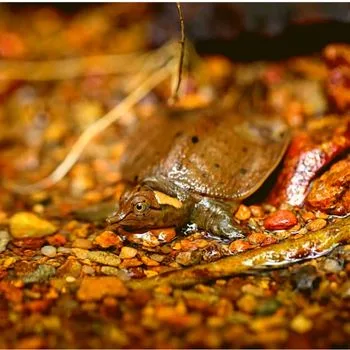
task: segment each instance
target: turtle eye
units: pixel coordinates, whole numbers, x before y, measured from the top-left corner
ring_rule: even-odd
[[[145,212],[149,207],[149,204],[145,202],[139,202],[134,205],[134,212],[137,214],[141,214]]]

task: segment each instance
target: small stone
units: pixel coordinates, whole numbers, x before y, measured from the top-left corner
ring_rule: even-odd
[[[31,213],[27,212],[20,212],[10,217],[10,231],[12,236],[16,238],[26,238],[30,237],[31,238],[42,237],[50,235],[54,233],[58,229],[53,224],[46,220],[42,219],[35,215]]]
[[[58,268],[57,272],[57,276],[59,277],[63,277],[72,276],[76,278],[78,278],[80,275],[82,267],[80,263],[74,258],[70,257]]]
[[[298,333],[303,334],[311,330],[313,325],[312,321],[304,316],[300,314],[293,318],[293,319],[291,322],[290,326],[292,330]]]
[[[92,242],[90,240],[81,238],[78,238],[73,241],[72,246],[74,248],[86,249],[88,250],[92,248],[93,246]]]
[[[30,283],[45,282],[51,277],[55,275],[56,274],[56,270],[53,266],[44,264],[43,265],[39,265],[36,270],[28,274],[23,277],[23,282],[26,284]]]
[[[246,206],[242,204],[241,204],[238,209],[236,213],[235,214],[235,218],[236,218],[241,221],[243,221],[247,220],[251,217],[251,213],[250,209]]]
[[[10,236],[8,232],[4,230],[1,230],[0,233],[0,253],[4,252],[6,250],[7,244],[8,244],[10,240]]]
[[[161,262],[164,260],[165,256],[160,254],[152,254],[151,253],[150,258],[160,263]]]
[[[159,262],[156,261],[146,256],[142,256],[141,259],[142,262],[147,266],[159,266]]]
[[[230,252],[235,253],[244,251],[252,248],[252,246],[248,241],[241,239],[240,239],[233,241],[229,246],[229,248]]]
[[[159,273],[157,271],[149,270],[144,270],[144,272],[147,278],[149,278],[157,276]]]
[[[256,298],[252,295],[248,294],[244,294],[237,302],[238,309],[244,312],[252,314],[253,313],[254,313],[257,307],[257,302]]]
[[[57,252],[56,248],[52,246],[48,245],[41,248],[41,253],[46,256],[51,257],[51,258],[56,256]]]
[[[292,275],[292,276],[291,280],[294,286],[295,287],[299,290],[303,292],[307,292],[311,291],[316,288],[319,284],[320,278],[318,274],[317,270],[313,265],[309,264],[297,268],[297,269]]]
[[[261,206],[253,205],[251,207],[250,205],[250,210],[253,216],[257,218],[260,218],[264,216],[264,211],[262,207]]]
[[[175,237],[176,236],[176,232],[174,228],[166,228],[162,229],[155,229],[151,230],[151,233],[156,237],[157,237],[160,242],[164,243],[168,243],[172,241]]]
[[[152,248],[156,247],[160,245],[160,241],[158,239],[155,235],[153,235],[151,231],[148,231],[144,233],[133,233],[126,235],[126,238],[131,242],[142,245],[145,247],[149,247]]]
[[[120,268],[127,268],[141,266],[143,264],[139,259],[135,258],[126,258],[128,259],[123,259],[122,263],[120,264]]]
[[[113,232],[111,231],[104,231],[99,235],[95,238],[94,243],[102,248],[116,247],[117,248],[121,247],[123,243],[121,238]]]
[[[341,271],[342,271],[343,268],[341,262],[334,259],[328,258],[325,261],[323,266],[324,270],[325,270],[330,273],[337,273]]]
[[[91,251],[78,248],[72,248],[72,253],[80,259],[87,259],[104,265],[113,266],[118,266],[121,262],[120,258],[116,255],[112,253],[101,251]]]
[[[137,249],[131,247],[123,246],[119,255],[120,258],[123,259],[134,258],[137,254]]]
[[[304,212],[301,214],[303,219],[307,222],[311,220],[314,220],[315,219],[315,215],[314,213],[310,211],[305,211],[307,212]]]
[[[108,266],[104,266],[101,268],[101,272],[106,275],[115,276],[119,278],[120,280],[125,281],[130,280],[130,277],[126,270],[121,269],[113,267]]]
[[[193,265],[199,263],[201,256],[199,251],[190,251],[186,252],[182,252],[178,253],[176,257],[176,261],[177,263],[182,265],[187,266]]]
[[[256,232],[253,232],[253,233],[249,235],[248,240],[251,244],[258,245],[262,244],[266,239],[268,237],[265,234]]]
[[[82,272],[85,274],[89,275],[93,275],[95,272],[95,271],[91,266],[85,265],[82,268]]]
[[[50,245],[57,247],[64,246],[67,241],[66,237],[61,234],[55,234],[55,235],[47,237],[46,240],[49,244]]]
[[[315,219],[307,224],[307,226],[308,230],[312,231],[316,231],[321,229],[325,227],[327,225],[327,221],[324,219]]]
[[[117,302],[116,298],[108,296],[103,299],[103,304],[107,306],[108,307],[112,307],[110,308],[117,306],[118,302]]]
[[[76,280],[76,278],[72,276],[68,276],[65,278],[66,282],[71,283],[75,282]]]
[[[328,219],[329,217],[329,215],[328,214],[321,211],[317,211],[315,215],[316,215],[317,218],[322,219]]]
[[[264,302],[264,303],[260,305],[259,306],[256,313],[259,315],[271,315],[275,313],[281,305],[281,304],[278,300],[274,299],[269,299],[265,301]]]
[[[16,246],[22,248],[30,249],[32,250],[40,248],[45,244],[45,239],[43,238],[24,238],[22,239],[15,239],[11,242]]]
[[[264,227],[268,230],[279,230],[288,229],[296,225],[298,221],[294,213],[289,210],[277,210],[268,216],[264,221]]]
[[[124,284],[119,278],[112,276],[104,276],[100,277],[86,277],[83,279],[79,289],[77,293],[77,298],[81,301],[91,301],[100,300],[107,296],[122,297],[126,296],[128,292]]]
[[[70,248],[63,247],[59,247],[57,250],[58,253],[65,254],[71,254],[72,249]]]
[[[45,207],[41,204],[36,204],[32,207],[32,211],[38,214],[43,214],[43,213],[45,209]]]

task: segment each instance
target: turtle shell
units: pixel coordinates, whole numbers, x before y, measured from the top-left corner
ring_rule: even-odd
[[[280,119],[266,116],[244,116],[228,112],[222,113],[215,113],[208,111],[198,111],[190,113],[162,113],[140,122],[128,139],[126,150],[121,161],[121,171],[125,180],[142,183],[147,178],[161,178],[183,190],[205,196],[229,200],[246,198],[258,189],[275,168],[281,159],[287,146],[289,139],[287,128]]]

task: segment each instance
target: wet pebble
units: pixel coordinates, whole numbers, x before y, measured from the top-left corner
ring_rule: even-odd
[[[176,234],[176,232],[174,228],[165,228],[163,229],[155,229],[151,230],[152,234],[157,237],[160,242],[162,243],[166,243],[170,242],[175,238]]]
[[[48,279],[56,274],[56,270],[53,266],[45,264],[41,265],[39,265],[36,270],[28,274],[23,277],[23,282],[26,284],[31,283],[44,282],[48,280]]]
[[[71,250],[72,250],[71,248],[61,247],[60,246],[57,250],[58,253],[65,254],[71,254]]]
[[[264,301],[258,308],[256,312],[259,315],[271,315],[275,313],[279,308],[281,305],[281,304],[278,300],[274,299],[271,299]]]
[[[124,248],[123,246],[119,255],[120,258],[123,259],[134,258],[137,254],[137,249],[130,247],[124,246]]]
[[[71,257],[69,257],[64,263],[64,264],[59,267],[57,271],[57,275],[61,277],[72,276],[78,278],[80,275],[82,267],[80,263],[75,259]]]
[[[72,248],[72,251],[75,256],[79,259],[87,259],[104,265],[113,266],[118,266],[121,262],[120,258],[116,255],[112,253],[101,251],[90,251],[78,248]]]
[[[241,252],[252,248],[252,246],[248,241],[241,239],[240,239],[233,241],[229,246],[229,250],[233,253]]]
[[[102,248],[118,247],[116,248],[118,248],[122,246],[122,239],[112,231],[104,231],[95,238],[94,243]]]
[[[342,266],[342,262],[334,259],[328,258],[325,261],[323,266],[324,270],[330,273],[337,273],[341,271],[342,271],[343,267]]]
[[[41,249],[41,253],[46,256],[51,257],[51,258],[56,256],[57,252],[57,249],[55,247],[48,245],[47,246],[43,246]]]
[[[312,321],[304,316],[305,315],[300,314],[293,318],[290,325],[291,329],[296,332],[302,334],[307,332],[311,330],[313,326],[313,325]]]
[[[119,278],[112,276],[102,276],[100,277],[86,277],[83,279],[79,289],[77,293],[77,298],[81,301],[89,301],[100,300],[106,296],[111,296],[122,297],[127,295],[127,290],[123,282]]]
[[[292,282],[295,287],[299,290],[305,292],[310,291],[317,287],[320,280],[317,270],[313,265],[305,265],[301,267],[292,275]]]
[[[15,239],[11,242],[16,246],[22,248],[30,249],[32,250],[40,248],[45,244],[45,239],[43,238],[25,238],[23,239]]]
[[[195,265],[193,264],[199,263],[199,262],[201,258],[201,253],[198,251],[191,251],[187,252],[181,252],[177,254],[176,258],[176,262],[179,264],[186,266]]]
[[[82,272],[85,274],[89,275],[93,275],[95,272],[95,271],[91,266],[85,265],[82,268]]]
[[[251,207],[250,205],[250,210],[253,216],[259,218],[260,218],[264,216],[264,211],[262,207],[261,206],[253,205]]]
[[[54,233],[57,229],[55,225],[48,221],[40,218],[32,213],[26,212],[20,212],[10,217],[10,231],[12,236],[16,238],[31,238],[42,237],[50,235]]]
[[[292,227],[298,223],[297,219],[294,213],[289,210],[277,210],[265,218],[264,223],[264,227],[269,230],[279,230],[288,229]]]
[[[47,237],[46,240],[48,244],[57,247],[64,246],[66,244],[67,240],[67,238],[61,234],[55,234],[55,235]]]
[[[247,313],[254,313],[257,307],[257,302],[256,298],[252,295],[248,294],[244,294],[237,302],[237,305],[239,309],[240,310]]]
[[[327,225],[327,221],[325,219],[319,218],[308,223],[307,226],[308,230],[312,231],[316,231],[321,229],[325,227]]]
[[[139,244],[143,246],[148,248],[149,247],[153,248],[159,246],[160,244],[158,238],[149,231],[148,232],[142,233],[134,233],[126,235],[127,240],[133,243]]]
[[[125,270],[109,266],[104,266],[101,268],[101,272],[106,275],[115,276],[122,280],[122,281],[126,281],[130,279],[130,277],[127,272],[127,270]]]
[[[8,232],[4,230],[1,230],[0,233],[0,253],[4,252],[6,250],[7,244],[8,244],[10,240],[10,236]]]
[[[90,240],[81,238],[77,238],[77,239],[73,241],[72,246],[74,248],[87,249],[87,250],[91,249],[93,245],[91,241]]]
[[[235,214],[235,218],[236,218],[241,221],[244,221],[249,219],[251,215],[251,211],[250,211],[249,207],[245,206],[246,205],[241,204],[238,209],[236,213]]]
[[[249,235],[248,239],[251,244],[258,245],[262,244],[266,239],[268,237],[265,234],[256,232],[253,232],[253,233]]]

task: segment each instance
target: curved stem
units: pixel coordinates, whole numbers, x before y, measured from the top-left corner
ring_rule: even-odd
[[[251,273],[260,269],[268,269],[279,268],[297,262],[322,256],[328,253],[340,244],[350,240],[350,215],[335,222],[320,230],[313,232],[309,232],[297,239],[289,238],[281,242],[235,255],[223,258],[213,262],[162,274],[152,278],[140,280],[132,280],[128,282],[128,286],[135,289],[140,288],[148,289],[153,288],[162,284],[167,284],[177,288],[187,287],[195,284],[209,281],[215,279],[227,277],[244,273]]]

